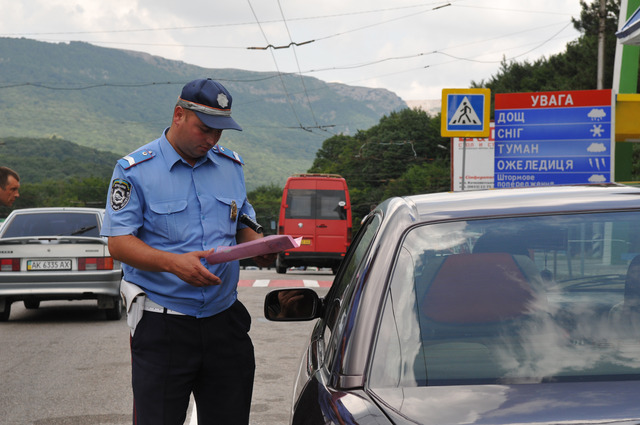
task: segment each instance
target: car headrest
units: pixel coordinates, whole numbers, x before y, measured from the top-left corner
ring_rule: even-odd
[[[485,323],[496,322],[513,319],[528,313],[535,298],[535,293],[528,278],[519,263],[532,260],[525,257],[516,259],[509,253],[475,253],[473,254],[459,254],[446,257],[427,289],[421,305],[422,313],[429,319],[437,322],[455,324]]]
[[[625,281],[624,296],[624,302],[628,305],[640,305],[640,255],[633,258],[628,267]]]

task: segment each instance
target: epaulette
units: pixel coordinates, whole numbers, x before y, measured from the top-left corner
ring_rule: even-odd
[[[222,146],[217,145],[212,148],[213,152],[217,154],[222,155],[240,164],[240,165],[244,165],[244,162],[240,155],[233,151]]]
[[[117,161],[124,169],[128,169],[134,166],[151,159],[155,157],[155,153],[150,150],[139,150],[127,155]]]

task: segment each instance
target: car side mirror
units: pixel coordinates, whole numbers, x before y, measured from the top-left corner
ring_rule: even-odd
[[[299,321],[312,320],[320,317],[322,303],[316,292],[308,288],[290,289],[276,290],[269,293],[265,296],[264,311],[265,318],[272,321]]]

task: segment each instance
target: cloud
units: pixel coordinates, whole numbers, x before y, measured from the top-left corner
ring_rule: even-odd
[[[593,120],[600,120],[606,117],[606,114],[604,110],[600,108],[594,108],[588,113],[588,117],[592,119]]]
[[[588,152],[597,153],[604,152],[608,149],[606,147],[603,143],[592,143],[587,149]]]

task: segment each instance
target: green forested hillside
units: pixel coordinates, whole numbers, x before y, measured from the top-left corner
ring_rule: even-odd
[[[110,178],[116,162],[120,155],[82,146],[58,138],[38,139],[37,138],[0,138],[0,163],[13,169],[19,173],[21,182],[20,196],[13,208],[56,206],[85,206],[104,207]],[[0,218],[6,217],[12,208],[0,206]]]
[[[219,144],[235,150],[245,159],[248,187],[271,182],[282,184],[288,175],[307,170],[323,141],[335,134],[354,134],[373,125],[384,115],[407,106],[398,96],[386,90],[330,84],[311,77],[252,72],[232,69],[209,69],[136,52],[98,47],[83,42],[47,43],[26,39],[0,38],[0,137],[59,138],[81,145],[123,155],[158,136],[169,125],[174,104],[185,82],[197,78],[210,77],[221,81],[233,95],[233,117],[244,128],[242,132],[226,131]]]
[[[57,138],[42,139],[24,138],[0,138],[0,157],[3,164],[19,172],[22,183],[40,183],[47,180],[67,180],[71,178],[77,178],[81,179],[93,177],[110,179],[116,162],[120,155],[78,145],[68,141]]]

